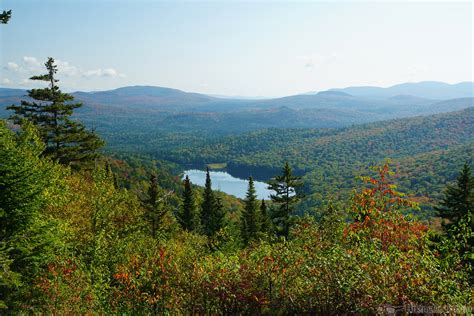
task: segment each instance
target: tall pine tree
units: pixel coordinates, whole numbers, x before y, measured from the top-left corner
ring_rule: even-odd
[[[44,154],[51,157],[63,164],[70,164],[73,166],[83,165],[92,161],[98,156],[97,150],[105,144],[94,132],[86,130],[83,124],[70,119],[74,110],[82,106],[82,103],[73,103],[74,97],[66,93],[62,93],[57,84],[58,80],[55,76],[57,72],[57,67],[53,58],[49,57],[45,65],[47,72],[46,74],[31,77],[30,80],[48,81],[48,87],[40,89],[33,89],[28,91],[28,96],[35,101],[21,101],[21,105],[12,105],[7,108],[13,110],[15,114],[10,117],[18,124],[25,118],[37,126],[43,140],[46,144]]]
[[[242,223],[241,234],[243,239],[246,244],[256,239],[261,229],[261,224],[259,210],[259,205],[256,194],[253,178],[249,176],[248,189],[246,195],[245,201],[245,205],[244,210],[242,214]]]
[[[209,171],[209,168],[207,168],[206,173],[206,178],[202,204],[201,205],[201,219],[202,227],[203,231],[206,235],[211,236],[213,232],[211,221],[213,216],[215,203],[214,197],[214,193],[212,189],[212,184]]]
[[[149,221],[150,225],[150,229],[152,237],[156,237],[158,231],[162,226],[164,222],[165,217],[167,213],[167,209],[164,200],[167,197],[162,195],[159,188],[157,182],[157,178],[155,174],[150,175],[150,182],[147,197],[145,201],[146,209],[145,217]]]
[[[194,195],[192,189],[191,183],[189,177],[186,175],[184,182],[184,188],[182,200],[182,207],[181,211],[179,215],[179,220],[183,228],[188,231],[198,231],[200,228],[200,220],[199,213],[196,207],[195,202]]]
[[[295,205],[301,200],[302,196],[296,190],[303,185],[300,177],[294,175],[288,162],[286,162],[281,174],[273,178],[269,183],[268,189],[275,191],[275,194],[271,194],[271,201],[278,205],[278,207],[272,215],[272,219],[276,226],[277,232],[280,236],[288,237],[289,231],[291,224],[291,215],[295,209]]]
[[[5,11],[5,10],[1,13],[0,14],[0,24],[7,24],[11,18],[12,12],[11,10]]]
[[[264,199],[262,199],[261,202],[260,207],[261,227],[261,231],[264,233],[270,233],[272,229],[271,219],[268,210],[268,208]]]
[[[221,197],[217,196],[214,197],[214,202],[213,213],[211,214],[211,218],[209,228],[211,236],[217,233],[220,229],[224,227],[225,215],[224,205],[223,205]]]
[[[446,190],[445,196],[440,204],[441,205],[435,209],[439,212],[440,217],[447,219],[450,223],[446,225],[448,227],[458,222],[458,221],[469,213],[474,211],[474,179],[471,174],[471,170],[468,164],[465,163],[455,185],[449,185]]]

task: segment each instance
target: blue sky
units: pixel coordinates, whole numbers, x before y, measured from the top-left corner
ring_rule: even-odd
[[[66,90],[103,90],[128,85],[156,85],[203,93],[244,96],[280,96],[354,85],[370,85],[387,86],[399,83],[432,80],[454,83],[473,80],[473,2],[452,3],[430,2],[413,3],[407,2],[249,2],[225,1],[203,2],[158,1],[42,0],[0,0],[0,9],[13,9],[13,16],[9,25],[0,25],[0,86],[31,88],[35,84],[27,79],[31,75],[41,73],[41,66],[49,55],[59,61],[61,86]]]

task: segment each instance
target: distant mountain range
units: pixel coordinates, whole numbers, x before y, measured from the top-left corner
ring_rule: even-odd
[[[340,89],[331,89],[330,91],[344,92],[355,96],[378,97],[391,97],[399,95],[408,95],[416,97],[436,99],[445,99],[471,97],[474,97],[474,82],[463,82],[455,84],[451,84],[433,81],[423,81],[425,82],[411,83],[404,83],[385,88],[369,86],[351,87]]]
[[[389,88],[371,87],[352,87],[341,89],[333,89],[312,94],[304,94],[272,99],[238,99],[218,97],[161,87],[147,86],[132,86],[97,92],[74,92],[75,99],[83,102],[85,106],[77,111],[77,115],[87,123],[93,122],[99,129],[108,127],[118,130],[124,126],[145,132],[147,128],[167,130],[194,129],[225,133],[243,132],[263,128],[341,127],[390,119],[440,113],[460,110],[474,106],[473,89],[474,83],[469,82],[452,85],[438,82],[402,83]],[[18,103],[27,96],[27,90],[0,88],[0,117],[8,117],[6,106]]]

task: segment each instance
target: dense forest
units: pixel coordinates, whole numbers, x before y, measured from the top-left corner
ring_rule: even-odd
[[[83,106],[59,89],[54,59],[49,58],[45,65],[48,73],[31,78],[47,83],[47,87],[29,90],[29,99],[8,107],[12,118],[0,121],[0,312],[8,314],[84,314],[314,314],[381,313],[393,310],[412,311],[421,306],[441,312],[469,313],[472,302],[472,287],[474,178],[470,167],[472,155],[472,109],[444,115],[378,123],[335,130],[265,130],[228,138],[170,146],[166,158],[172,162],[148,160],[147,155],[160,159],[159,143],[152,153],[141,150],[135,155],[120,152],[104,154],[99,150],[104,144],[99,135],[71,116]],[[209,169],[204,189],[176,175],[186,163],[227,162],[228,168],[266,167],[272,173],[267,182],[274,192],[268,200],[257,200],[252,176],[248,178],[248,191],[243,201],[212,189]],[[447,186],[440,179],[432,184],[441,192],[429,196],[442,223],[437,229],[415,217],[427,192],[416,192],[425,183],[442,176],[451,180]],[[412,189],[408,197],[394,182]],[[347,174],[358,175],[358,182],[347,182]],[[312,201],[328,200],[332,202],[308,204],[308,192]],[[393,157],[393,163],[384,162],[387,157]],[[423,168],[430,178],[421,177]],[[395,166],[400,175],[393,172],[390,166]]]
[[[302,175],[306,183],[304,190],[306,197],[301,210],[307,210],[319,205],[330,198],[347,198],[356,183],[356,177],[369,171],[369,166],[382,163],[389,157],[397,173],[397,183],[403,191],[415,197],[422,205],[424,212],[420,215],[425,218],[435,215],[432,207],[442,196],[445,183],[453,180],[464,162],[472,163],[474,152],[472,141],[474,134],[474,108],[469,108],[463,111],[387,121],[336,129],[267,129],[231,136],[207,136],[200,133],[180,132],[171,132],[159,135],[151,134],[137,139],[133,133],[123,137],[110,136],[109,148],[112,152],[141,153],[158,159],[171,161],[180,165],[182,170],[188,167],[203,167],[207,164],[218,163],[225,164],[227,171],[236,176],[244,178],[251,176],[259,180],[268,181],[281,167],[285,161],[290,162],[297,174]]]

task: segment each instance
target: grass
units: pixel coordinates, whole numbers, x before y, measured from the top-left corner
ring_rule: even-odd
[[[212,164],[207,164],[207,167],[209,167],[209,169],[223,169],[227,167],[227,163],[210,163]]]

